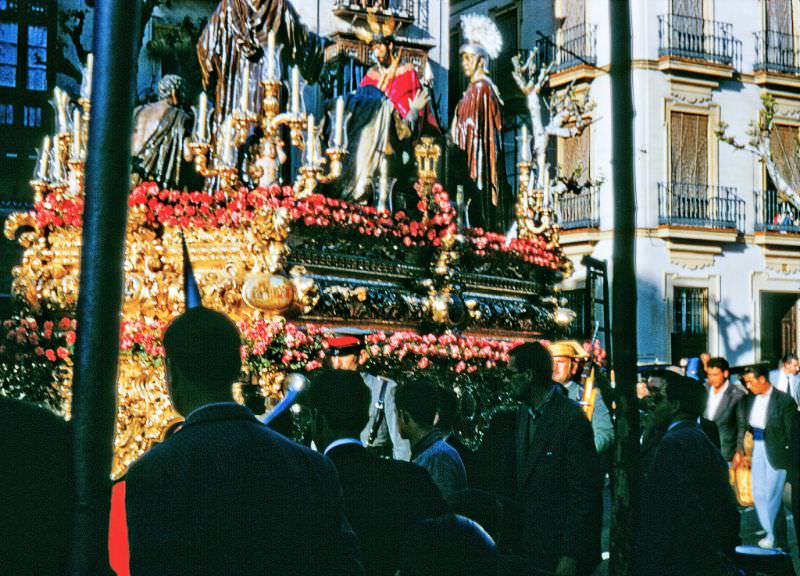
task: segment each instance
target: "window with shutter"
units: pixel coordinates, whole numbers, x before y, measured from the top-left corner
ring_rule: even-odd
[[[767,62],[791,68],[795,63],[795,40],[793,32],[793,17],[792,0],[766,0],[766,42]]]
[[[708,180],[708,115],[672,111],[671,116],[671,184],[673,192],[696,197],[706,195]]]
[[[579,135],[568,138],[558,138],[558,150],[559,168],[561,176],[573,180],[577,183],[582,185],[588,182],[590,174],[590,135],[591,131],[588,127]]]

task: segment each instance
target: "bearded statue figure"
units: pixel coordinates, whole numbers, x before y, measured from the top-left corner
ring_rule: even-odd
[[[502,147],[502,101],[498,89],[487,73],[490,60],[498,56],[502,48],[502,38],[495,24],[483,15],[467,15],[461,17],[461,26],[466,43],[460,48],[461,66],[470,83],[457,105],[450,132],[450,166],[447,172],[451,175],[449,187],[452,191],[462,185],[468,206],[469,224],[500,232],[504,231],[510,219],[513,202],[509,195],[505,175]]]
[[[153,181],[164,187],[177,188],[182,186],[192,157],[188,147],[188,135],[190,117],[181,107],[185,99],[185,84],[182,77],[174,75],[165,75],[158,84],[158,101],[138,107],[134,110],[134,127],[132,139],[133,174],[135,179]]]
[[[428,89],[423,86],[418,73],[413,64],[402,64],[402,50],[395,50],[396,22],[391,18],[381,22],[371,12],[368,16],[369,29],[356,27],[357,36],[369,46],[373,66],[365,74],[358,88],[346,97],[346,109],[350,119],[346,127],[350,152],[346,158],[342,175],[329,189],[331,195],[357,203],[365,204],[376,200],[372,184],[385,161],[385,173],[399,181],[401,195],[406,192],[415,173],[414,167],[413,142],[423,134],[438,135],[440,130],[429,103],[430,99]],[[408,209],[408,204],[416,205],[416,199],[402,203],[399,208]]]

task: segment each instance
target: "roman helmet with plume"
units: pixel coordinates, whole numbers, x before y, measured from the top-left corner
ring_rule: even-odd
[[[460,54],[471,53],[483,59],[484,72],[488,71],[488,65],[489,61],[498,57],[502,49],[503,43],[502,35],[494,22],[486,16],[477,14],[462,15],[460,21],[465,42],[460,48]]]

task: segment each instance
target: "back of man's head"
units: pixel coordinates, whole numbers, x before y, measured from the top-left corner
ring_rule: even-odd
[[[449,515],[423,520],[410,530],[402,566],[399,572],[401,576],[495,576],[497,572],[497,552],[495,543],[482,527],[473,521],[461,516]]]
[[[666,387],[665,394],[669,402],[677,402],[680,407],[680,411],[684,416],[695,419],[701,416],[705,408],[707,393],[705,388],[702,383],[697,380],[689,378],[668,370],[658,370],[651,373],[651,378],[658,378],[666,382]]]
[[[553,361],[548,349],[538,342],[527,342],[517,346],[511,350],[510,357],[513,361],[515,370],[519,372],[531,371],[534,385],[547,387],[552,385],[553,365]]]
[[[209,391],[228,387],[239,378],[241,370],[241,339],[237,327],[225,314],[203,307],[196,307],[188,310],[174,319],[166,329],[163,340],[166,356],[171,369],[175,370],[194,387]]]
[[[432,427],[439,407],[439,388],[429,380],[423,379],[412,379],[398,386],[395,392],[395,404],[398,410],[406,412],[420,427]]]
[[[324,369],[314,372],[310,385],[304,396],[304,403],[324,417],[330,429],[339,434],[357,437],[369,421],[369,410],[371,399],[371,392],[358,372],[347,370]]]

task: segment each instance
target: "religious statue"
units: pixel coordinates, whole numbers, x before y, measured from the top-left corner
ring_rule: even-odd
[[[278,54],[285,64],[297,66],[304,78],[310,82],[316,82],[324,64],[324,50],[327,40],[311,32],[302,22],[297,12],[288,0],[222,0],[210,18],[198,41],[197,51],[205,88],[215,87],[216,105],[213,126],[218,127],[223,119],[236,108],[238,99],[235,93],[236,79],[246,59],[249,63],[250,77],[257,79],[264,77],[262,68],[269,70],[279,68],[266,62],[264,47],[268,44],[269,35],[273,31],[277,43],[285,48]]]
[[[193,160],[188,147],[189,138],[190,117],[181,107],[185,98],[185,82],[179,75],[165,75],[158,84],[158,101],[137,107],[134,111],[134,126],[132,140],[133,173],[135,177],[156,182],[163,187],[178,188],[184,184],[182,174],[184,163]]]
[[[368,45],[373,65],[364,76],[359,87],[346,97],[346,108],[350,118],[347,129],[350,154],[346,160],[342,175],[333,186],[334,195],[355,203],[377,202],[380,191],[371,186],[378,175],[396,177],[414,175],[412,142],[423,134],[433,133],[438,134],[440,130],[429,103],[430,99],[428,89],[423,86],[417,71],[412,64],[402,64],[402,50],[395,50],[394,37],[397,26],[393,17],[381,22],[372,10],[367,17],[369,28],[355,27],[357,37]]]
[[[503,104],[499,91],[488,75],[488,63],[498,56],[502,48],[502,37],[496,25],[486,16],[472,14],[461,17],[461,27],[466,43],[460,47],[461,65],[469,84],[456,108],[450,131],[451,148],[450,188],[462,187],[468,205],[469,225],[503,232],[509,221],[512,202],[508,195],[502,148],[502,129],[501,108]]]

